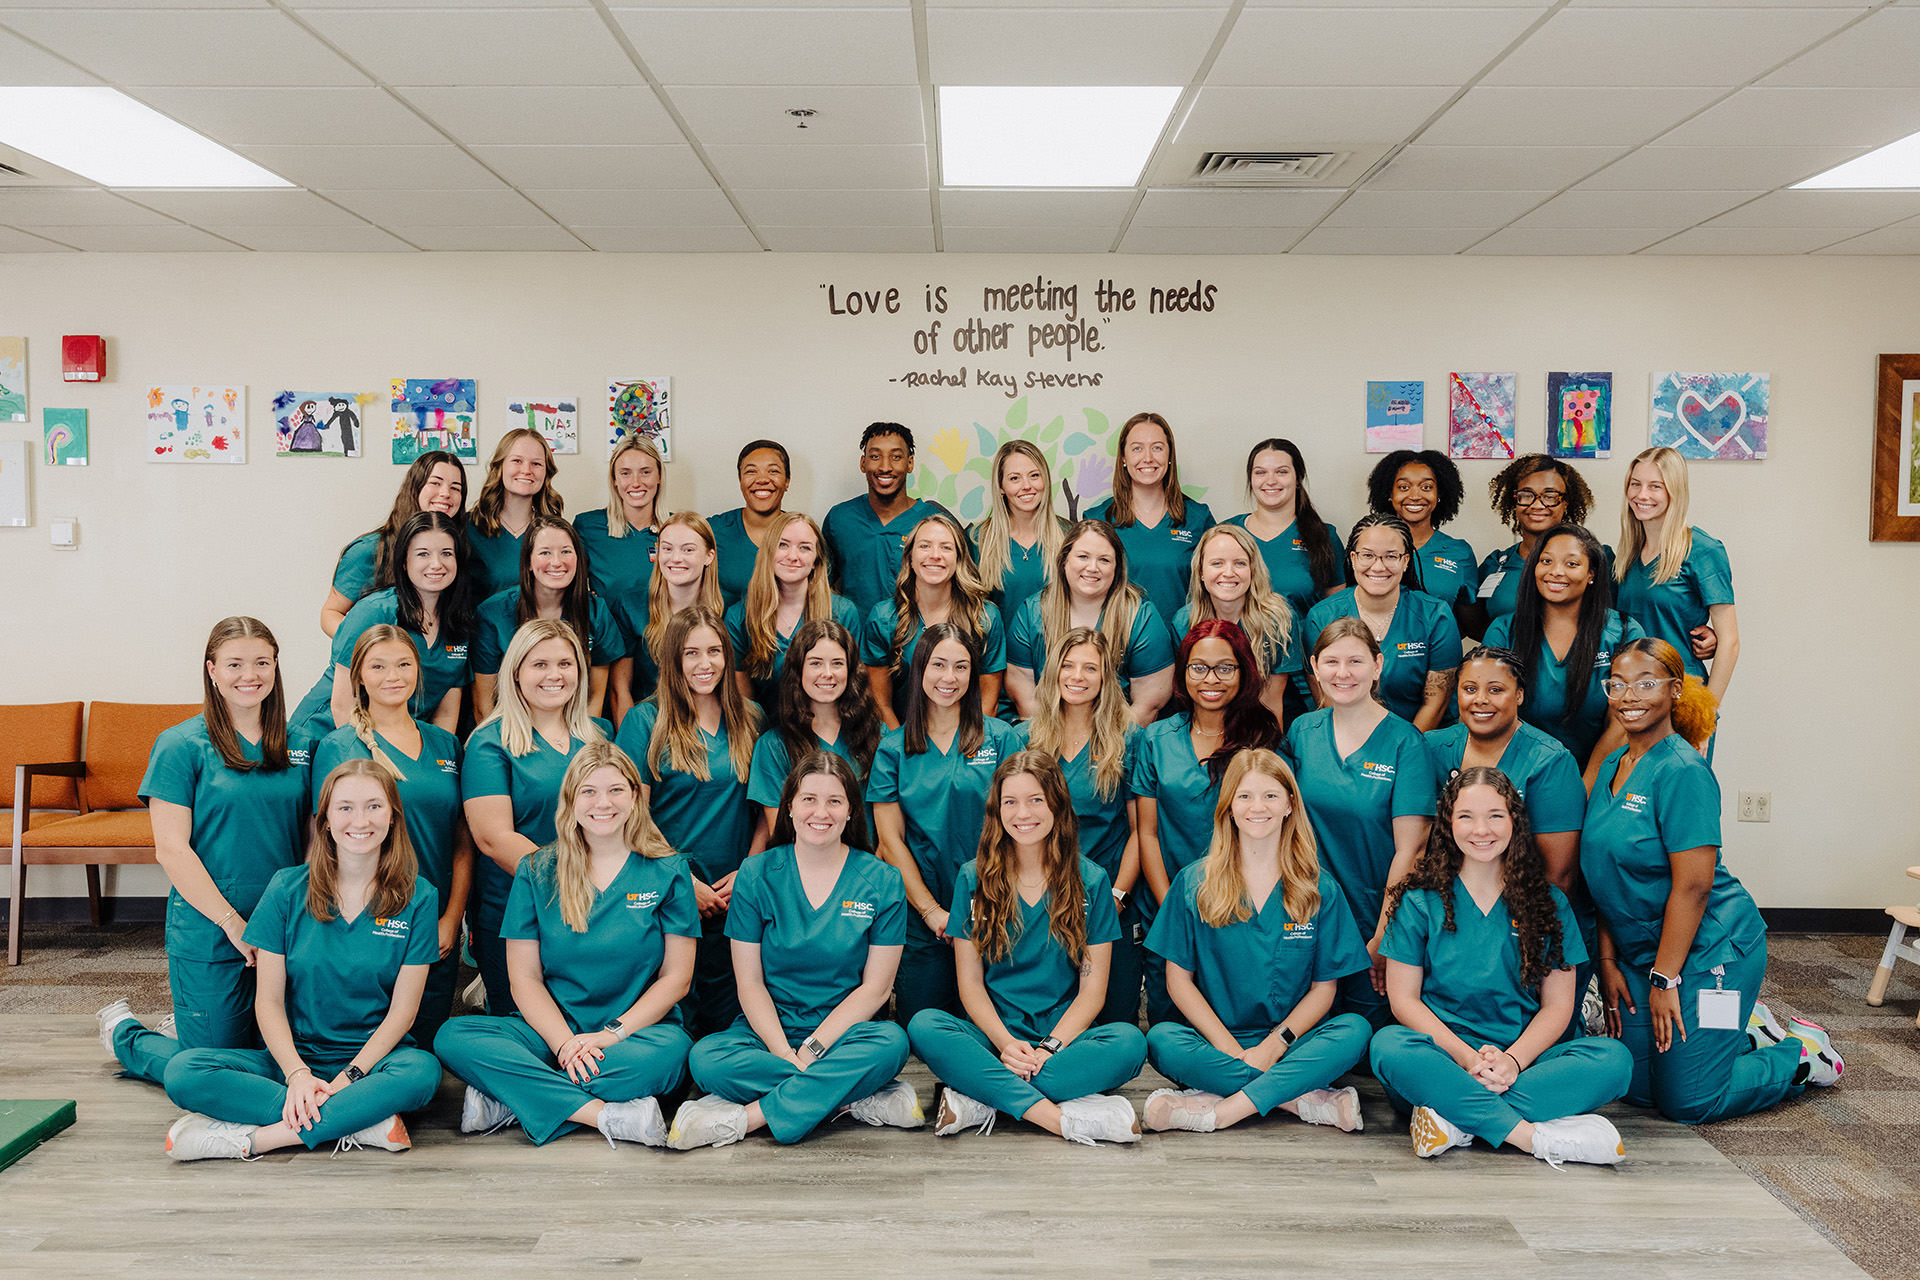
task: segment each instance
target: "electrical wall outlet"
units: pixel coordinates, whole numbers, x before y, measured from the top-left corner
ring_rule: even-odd
[[[1766,823],[1771,821],[1771,793],[1762,791],[1740,791],[1738,797],[1738,821]]]

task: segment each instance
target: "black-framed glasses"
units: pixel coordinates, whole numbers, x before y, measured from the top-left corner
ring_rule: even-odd
[[[1515,509],[1524,509],[1537,505],[1548,510],[1558,509],[1566,504],[1565,494],[1553,491],[1537,494],[1527,490],[1521,490],[1515,495]]]
[[[1222,683],[1233,680],[1238,676],[1240,669],[1237,663],[1230,662],[1213,665],[1200,662],[1190,662],[1185,669],[1190,680],[1203,681],[1210,675]]]

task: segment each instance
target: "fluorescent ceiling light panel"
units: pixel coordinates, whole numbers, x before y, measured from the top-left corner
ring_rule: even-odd
[[[286,188],[294,185],[114,89],[69,87],[0,87],[0,141],[105,186],[125,188]]]
[[[1180,87],[942,87],[938,90],[941,139],[941,176],[943,185],[961,187],[1113,188],[1135,186],[1180,94]]]
[[[1915,134],[1858,157],[1826,172],[1795,185],[1792,189],[1889,189],[1920,188],[1920,134]]]

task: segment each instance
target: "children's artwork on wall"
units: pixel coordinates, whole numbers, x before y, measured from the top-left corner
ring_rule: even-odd
[[[608,384],[609,402],[609,450],[630,432],[639,431],[653,439],[664,461],[671,461],[671,377],[629,379],[610,379]]]
[[[31,512],[27,477],[30,455],[29,443],[25,441],[0,441],[0,527],[25,527],[31,525]]]
[[[1612,374],[1608,372],[1548,372],[1547,377],[1547,450],[1550,456],[1561,458],[1608,458],[1611,453]]]
[[[44,464],[51,466],[88,466],[88,413],[87,409],[47,408],[43,410]]]
[[[1366,431],[1366,453],[1385,453],[1400,449],[1419,450],[1423,444],[1424,418],[1424,381],[1368,381],[1367,386]]]
[[[162,462],[241,464],[245,462],[246,395],[244,386],[149,385],[146,390],[148,462]]]
[[[1704,373],[1656,372],[1652,374],[1650,421],[1652,445],[1674,448],[1689,460],[1757,460],[1767,458],[1771,376],[1765,373]]]
[[[26,346],[25,337],[0,337],[0,422],[28,422]]]
[[[391,380],[391,409],[393,417],[392,463],[406,466],[422,453],[438,450],[452,453],[467,463],[477,461],[476,382],[471,379],[420,379],[398,378]]]
[[[318,393],[280,391],[273,400],[276,453],[283,456],[340,458],[361,456],[363,444],[362,405],[375,399],[373,394],[348,392]]]
[[[544,437],[553,453],[557,455],[570,455],[579,453],[577,426],[577,398],[572,396],[547,396],[543,397],[519,397],[508,400],[507,411],[512,430],[523,425],[537,431]]]
[[[1449,422],[1448,457],[1456,459],[1512,459],[1515,455],[1515,388],[1517,375],[1512,373],[1456,373],[1449,376]]]

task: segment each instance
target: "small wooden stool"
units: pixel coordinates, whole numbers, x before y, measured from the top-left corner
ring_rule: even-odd
[[[1893,919],[1886,946],[1871,984],[1867,999],[1870,1006],[1879,1007],[1883,1002],[1886,990],[1892,978],[1896,961],[1903,958],[1920,965],[1920,943],[1905,941],[1909,929],[1920,930],[1920,907],[1897,905],[1887,908],[1885,913]],[[1906,875],[1920,881],[1920,865],[1907,868]],[[1916,1026],[1920,1028],[1920,1017],[1916,1017]]]

